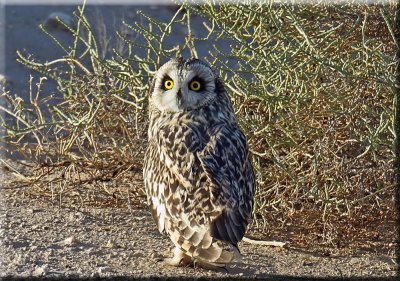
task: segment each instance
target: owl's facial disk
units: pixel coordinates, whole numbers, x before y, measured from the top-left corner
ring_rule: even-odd
[[[191,60],[185,61],[178,59],[174,59],[163,65],[158,71],[155,78],[154,90],[151,96],[152,101],[160,111],[173,112],[178,112],[186,110],[192,110],[200,107],[208,103],[212,100],[216,98],[215,84],[216,76],[210,67],[201,61],[193,59]]]

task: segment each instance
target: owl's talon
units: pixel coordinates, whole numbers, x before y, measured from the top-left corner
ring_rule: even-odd
[[[167,258],[163,261],[168,265],[171,266],[180,267],[184,267],[192,264],[192,262],[191,257],[183,253],[179,248],[175,248],[174,252],[174,256],[171,258]]]
[[[188,260],[184,258],[182,258],[179,260],[174,257],[175,258],[168,258],[164,259],[164,263],[169,266],[180,267],[186,267],[191,265],[192,264],[191,261]]]
[[[175,257],[174,258],[170,258],[164,259],[164,263],[169,266],[179,267],[181,263],[182,259],[180,260],[176,260]]]

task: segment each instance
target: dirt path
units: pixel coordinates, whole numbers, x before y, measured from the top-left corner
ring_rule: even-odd
[[[40,196],[34,198],[12,189],[3,188],[2,192],[0,216],[1,227],[0,234],[1,243],[0,248],[1,255],[0,276],[9,276],[84,277],[123,276],[142,277],[157,276],[206,277],[232,277],[236,276],[263,277],[307,276],[320,277],[386,277],[395,276],[396,268],[393,256],[387,256],[370,253],[348,253],[344,250],[338,254],[327,257],[301,251],[290,246],[284,249],[251,245],[244,243],[239,244],[243,257],[243,261],[232,265],[225,271],[218,272],[200,269],[186,268],[173,268],[163,265],[162,259],[172,247],[172,243],[166,237],[159,234],[147,209],[132,209],[112,207],[103,208],[72,205],[68,207],[59,208],[58,204]],[[64,200],[64,206],[68,206],[68,201]]]

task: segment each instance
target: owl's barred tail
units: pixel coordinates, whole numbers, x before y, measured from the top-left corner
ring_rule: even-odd
[[[185,254],[193,258],[197,261],[201,263],[209,264],[213,266],[224,266],[235,259],[240,259],[241,257],[238,249],[234,246],[220,240],[211,237],[210,232],[206,229],[196,230],[187,225],[185,228],[174,231],[171,235],[172,240],[176,246],[180,248]]]

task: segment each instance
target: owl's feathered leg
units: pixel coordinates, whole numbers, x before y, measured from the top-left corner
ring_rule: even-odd
[[[174,256],[171,258],[169,258],[165,259],[165,263],[168,265],[177,267],[180,266],[187,266],[192,264],[192,258],[184,253],[179,247],[175,247],[174,252]]]

